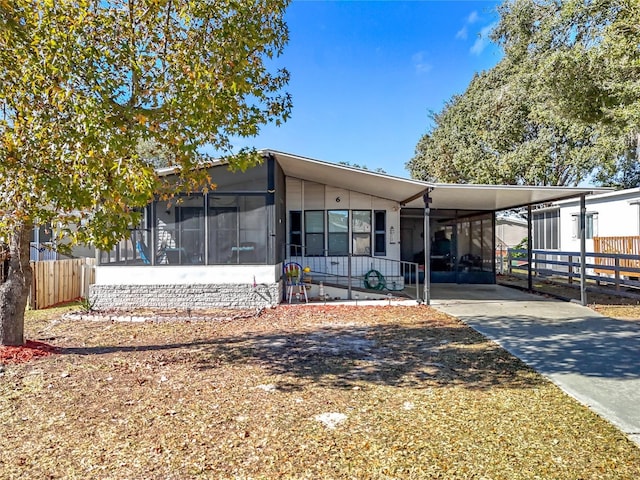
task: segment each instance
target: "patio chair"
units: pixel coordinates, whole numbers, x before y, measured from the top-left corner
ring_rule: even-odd
[[[136,243],[136,249],[139,255],[139,258],[142,260],[144,264],[150,264],[149,254],[148,249],[146,245],[143,241],[139,240]]]
[[[303,270],[302,266],[296,262],[289,262],[284,264],[283,271],[286,284],[286,294],[288,302],[290,304],[294,294],[299,295],[304,295],[305,301],[308,304],[308,299],[306,286],[302,280]]]

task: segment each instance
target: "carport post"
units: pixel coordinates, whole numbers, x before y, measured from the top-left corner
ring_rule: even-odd
[[[425,206],[424,211],[424,233],[423,231],[424,241],[424,301],[426,305],[430,305],[430,249],[431,245],[430,238],[430,206],[431,200],[430,196],[431,188],[429,188],[423,196]],[[419,272],[416,272],[419,281]]]
[[[532,209],[530,203],[527,207],[527,227],[528,231],[527,240],[527,283],[529,292],[533,291],[532,270],[533,255],[532,250]]]
[[[581,305],[586,306],[587,304],[586,281],[586,214],[586,205],[585,194],[581,194],[580,199],[579,233],[580,237],[580,256],[581,274],[580,279],[581,301]]]

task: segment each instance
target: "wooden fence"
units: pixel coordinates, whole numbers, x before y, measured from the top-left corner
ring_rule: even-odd
[[[594,237],[594,251],[598,253],[631,255],[640,256],[640,236],[614,236],[612,237]],[[616,257],[596,257],[595,262],[598,265],[602,265],[606,268],[594,268],[595,273],[602,274],[610,273],[611,269],[606,267],[615,267],[617,264],[620,269],[619,274],[624,276],[639,277],[639,272],[625,271],[624,268],[636,269],[640,268],[640,258],[635,259],[629,258],[619,258],[616,263]]]
[[[87,298],[89,286],[95,281],[95,258],[81,258],[62,260],[31,262],[33,277],[29,304],[32,309],[41,309],[80,298]]]
[[[629,266],[640,264],[640,256],[620,253],[607,253],[585,252],[585,277],[588,283],[588,290],[635,298],[640,298],[640,268]],[[532,250],[532,260],[531,271],[533,276],[542,278],[553,283],[561,283],[575,286],[579,281],[581,274],[580,252],[569,252],[553,250],[537,250]],[[528,271],[527,250],[517,249],[510,249],[508,257],[508,273],[516,276],[525,277]]]

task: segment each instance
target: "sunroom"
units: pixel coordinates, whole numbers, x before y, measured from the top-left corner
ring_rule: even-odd
[[[233,173],[223,164],[211,167],[211,175],[218,187],[209,194],[196,193],[166,200],[157,200],[146,207],[140,224],[132,229],[130,237],[123,240],[112,250],[99,252],[96,279],[91,296],[96,308],[156,307],[161,308],[180,308],[186,305],[194,308],[225,307],[242,307],[278,303],[280,296],[280,272],[283,254],[284,222],[275,221],[284,217],[284,175],[273,157],[266,157],[262,164],[243,172]],[[171,174],[171,169],[158,171],[161,176]]]

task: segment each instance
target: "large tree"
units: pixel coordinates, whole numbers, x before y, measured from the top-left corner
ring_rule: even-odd
[[[638,163],[640,159],[640,51],[640,2],[633,0],[509,0],[499,8],[501,20],[493,36],[504,47],[506,58],[519,66],[520,71],[529,73],[532,79],[532,88],[540,93],[533,107],[536,115],[549,121],[559,121],[593,129],[595,133],[593,138],[600,151],[601,161],[593,173],[595,179],[601,183],[623,187],[639,186]]]
[[[0,345],[23,344],[23,319],[30,282],[29,241],[33,224],[59,224],[68,240],[110,249],[139,219],[137,211],[160,192],[173,193],[178,189],[212,188],[215,179],[208,178],[198,151],[205,144],[225,154],[234,168],[245,168],[258,160],[254,151],[233,152],[231,141],[234,136],[254,136],[264,123],[286,121],[291,109],[290,97],[282,91],[289,79],[286,70],[275,70],[270,60],[280,54],[288,38],[283,16],[287,0],[110,0],[0,0],[0,235],[10,251],[7,280],[0,285]],[[178,182],[170,186],[161,184],[148,157],[139,150],[145,142],[160,146],[166,158],[176,167]]]
[[[493,38],[503,46],[506,55],[496,67],[475,77],[464,94],[453,98],[441,112],[432,116],[433,127],[420,141],[408,166],[414,176],[433,180],[481,183],[519,183],[573,185],[589,178],[603,184],[626,187],[639,185],[640,127],[640,4],[635,0],[508,0],[499,9],[500,21]]]
[[[573,185],[584,179],[598,163],[599,155],[592,141],[593,130],[588,126],[578,126],[556,119],[541,118],[533,108],[537,94],[532,87],[530,76],[522,73],[506,58],[491,70],[476,75],[464,93],[452,98],[441,112],[432,114],[433,129],[421,138],[414,157],[407,165],[413,177],[433,181],[462,183],[558,185]]]

